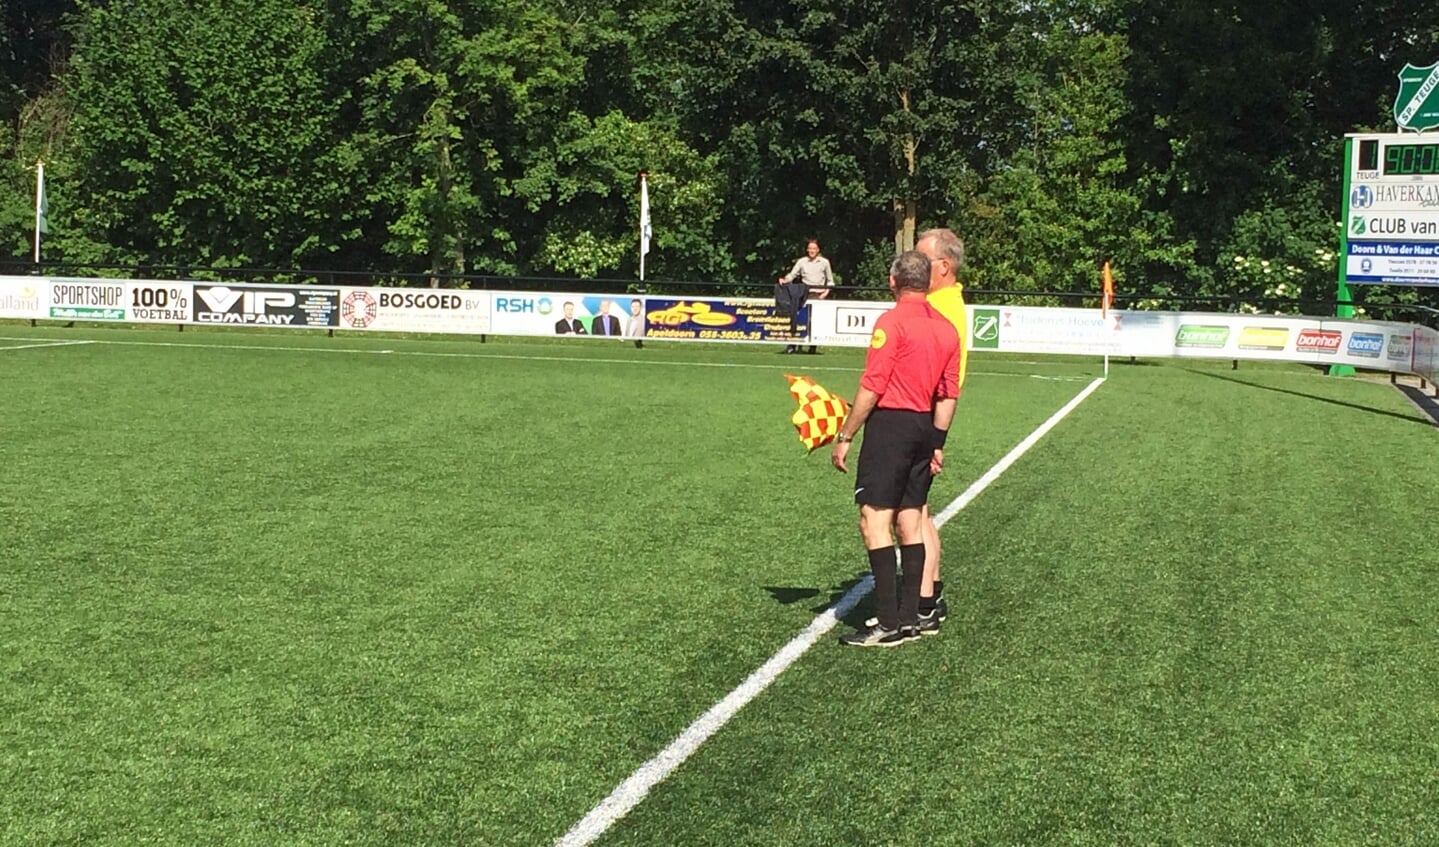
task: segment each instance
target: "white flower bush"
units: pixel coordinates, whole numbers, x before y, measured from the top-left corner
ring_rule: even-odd
[[[1273,302],[1239,302],[1238,309],[1241,313],[1252,314],[1269,311],[1275,314],[1293,314],[1301,310],[1298,304],[1304,297],[1307,285],[1312,287],[1320,279],[1333,279],[1337,271],[1335,251],[1319,248],[1301,264],[1235,254],[1229,276],[1236,290],[1256,293],[1265,301],[1295,300],[1293,307],[1276,306]]]

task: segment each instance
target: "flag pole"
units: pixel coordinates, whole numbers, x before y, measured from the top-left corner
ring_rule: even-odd
[[[645,289],[644,283],[645,277],[646,257],[649,250],[652,229],[650,219],[650,214],[647,184],[647,171],[642,170],[638,172],[639,179],[640,201],[639,238],[639,291],[642,295]],[[643,347],[643,338],[635,338],[635,345],[637,349]],[[641,335],[646,334],[641,329]]]
[[[41,239],[45,210],[44,164],[42,160],[37,160],[36,166],[37,174],[37,185],[35,203],[34,234],[34,249],[33,260],[37,265],[40,261]]]

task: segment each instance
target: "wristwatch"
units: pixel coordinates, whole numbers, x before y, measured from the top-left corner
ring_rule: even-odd
[[[836,435],[836,442],[841,443],[848,443],[853,441],[853,436],[846,436],[841,432]]]

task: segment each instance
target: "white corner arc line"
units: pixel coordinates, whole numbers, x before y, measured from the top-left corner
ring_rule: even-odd
[[[565,834],[554,842],[555,847],[583,847],[592,843],[642,801],[652,789],[690,757],[696,750],[830,630],[873,589],[872,576],[866,576],[832,606],[821,613],[798,635],[783,647],[732,691],[697,719],[660,752],[639,767]],[[1011,450],[934,518],[937,529],[961,511],[1101,385],[1105,380],[1098,377]]]
[[[90,340],[68,340],[63,341],[40,343],[6,346],[0,347],[0,351],[57,347],[84,345],[96,343]]]

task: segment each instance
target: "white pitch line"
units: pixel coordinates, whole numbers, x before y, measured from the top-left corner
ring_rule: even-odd
[[[1103,377],[1095,379],[1063,407],[1056,412],[1033,432],[1002,458],[964,492],[934,517],[937,528],[941,526],[966,506],[1075,408],[1097,389],[1104,381]]]
[[[622,364],[731,369],[756,369],[798,372],[835,372],[860,373],[863,368],[819,365],[809,366],[793,361],[782,363],[744,363],[586,357],[539,355],[375,349],[333,348],[271,345],[235,344],[215,344],[180,342],[126,341],[105,339],[89,339],[59,342],[55,344],[97,344],[123,346],[215,350],[234,350],[366,355],[385,355],[469,359],[578,363]],[[1028,378],[1034,377],[1068,381],[1086,378],[1061,376],[1051,377],[1020,373],[968,371],[967,376]],[[0,336],[0,341],[26,341],[30,338]]]
[[[89,340],[69,340],[43,343],[35,343],[0,347],[0,351],[28,349],[84,345],[95,343]],[[5,340],[27,340],[29,339],[12,338],[2,339]]]
[[[754,699],[830,630],[872,590],[873,576],[866,576],[837,602],[816,617],[807,628],[783,647],[736,688],[697,719],[664,749],[637,769],[563,836],[554,842],[555,847],[583,847],[592,843],[642,801],[652,789],[683,763],[742,708]],[[970,503],[1105,381],[1098,377],[1015,447],[935,517],[936,528],[940,527]]]

